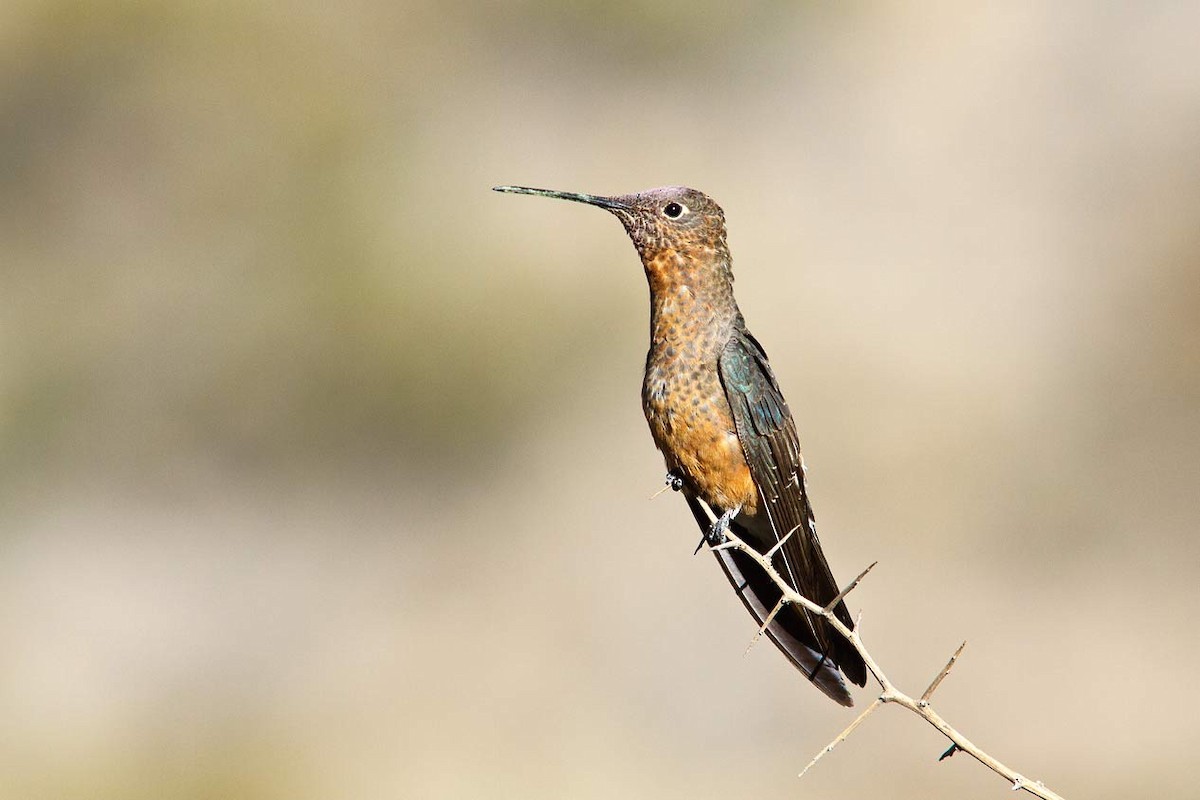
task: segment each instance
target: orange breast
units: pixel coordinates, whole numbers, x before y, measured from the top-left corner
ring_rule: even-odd
[[[744,513],[755,514],[757,495],[714,364],[712,370],[693,369],[666,369],[650,365],[644,390],[643,405],[654,441],[664,456],[668,469],[681,471],[704,502],[721,511],[741,506]]]
[[[687,253],[674,249],[664,249],[643,260],[651,290],[652,335],[643,388],[643,407],[656,445],[664,455],[668,469],[680,471],[703,501],[719,511],[742,507],[744,513],[754,514],[758,495],[738,439],[731,412],[718,372],[718,362],[738,315],[727,277],[703,266],[712,260],[713,252]]]
[[[737,437],[723,430],[703,425],[693,426],[691,422],[677,417],[669,422],[657,418],[651,422],[652,434],[669,468],[682,472],[701,499],[719,511],[741,507],[742,513],[755,514],[757,493]]]

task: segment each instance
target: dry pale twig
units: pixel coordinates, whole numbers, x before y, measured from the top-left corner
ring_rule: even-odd
[[[772,610],[764,620],[753,637],[745,650],[745,654],[748,654],[753,647],[761,637],[779,612],[786,604],[785,598],[781,597]]]
[[[837,594],[826,606],[823,610],[821,614],[828,614],[855,588],[878,563],[878,560],[863,570],[854,580]],[[855,629],[857,630],[858,624],[856,620]]]
[[[947,663],[931,683],[922,696],[919,703],[927,705],[929,700],[934,692],[945,678],[954,665],[967,645],[965,640],[950,658]]]
[[[950,740],[952,744],[942,758],[959,751],[968,754],[1010,782],[1012,790],[1023,790],[1044,800],[1064,800],[1040,782],[1030,779],[991,756],[946,722],[930,705],[930,699],[952,668],[965,648],[965,642],[958,649],[931,683],[918,701],[895,687],[866,648],[861,639],[857,621],[853,629],[846,626],[832,610],[854,588],[876,564],[867,568],[826,607],[820,606],[799,594],[784,580],[767,557],[750,547],[731,531],[726,531],[727,540],[719,549],[738,549],[754,559],[777,585],[783,595],[777,610],[785,603],[798,605],[815,615],[822,616],[858,652],[872,676],[880,686],[881,692],[874,702],[831,742],[816,755],[800,774],[804,774],[822,757],[847,738],[871,713],[884,704],[896,704],[918,715]]]
[[[802,777],[811,768],[826,754],[830,752],[843,741],[873,712],[883,704],[882,698],[876,698],[857,718],[832,741],[818,752],[797,776]]]

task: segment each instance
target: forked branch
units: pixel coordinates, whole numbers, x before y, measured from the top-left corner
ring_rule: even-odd
[[[800,595],[787,583],[774,567],[770,559],[749,546],[731,531],[726,531],[728,541],[719,547],[723,549],[738,549],[756,561],[782,592],[782,598],[776,610],[789,603],[803,607],[812,614],[821,616],[858,652],[875,681],[880,685],[881,693],[853,722],[818,753],[800,774],[807,772],[817,761],[843,741],[875,710],[885,704],[896,704],[918,715],[950,740],[951,747],[942,755],[943,759],[959,751],[969,755],[1007,780],[1013,790],[1022,790],[1045,800],[1064,800],[1061,796],[1037,781],[1028,778],[986,753],[943,719],[930,704],[932,696],[952,669],[965,647],[965,642],[955,652],[918,700],[896,688],[863,644],[856,624],[854,629],[847,627],[833,612],[839,601],[852,591],[875,565],[868,567],[829,604],[823,607]]]

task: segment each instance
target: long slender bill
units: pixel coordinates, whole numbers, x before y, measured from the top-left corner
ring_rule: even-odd
[[[498,192],[533,195],[568,200],[597,206],[608,209],[629,209],[627,205],[613,198],[586,194],[517,186],[500,186],[493,189]]]

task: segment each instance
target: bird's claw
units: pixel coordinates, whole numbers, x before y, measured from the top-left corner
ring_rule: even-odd
[[[695,549],[693,555],[697,554],[706,544],[713,548],[717,547],[725,543],[728,539],[725,535],[725,531],[728,527],[729,521],[724,515],[718,519],[705,531]]]
[[[728,541],[725,533],[728,529],[731,521],[741,510],[741,506],[728,510],[721,514],[705,531],[693,554],[694,556],[706,543],[712,548],[718,547]]]
[[[705,538],[710,547],[715,547],[723,544],[726,540],[725,532],[728,528],[733,515],[728,511],[719,517],[710,527],[706,533]]]

